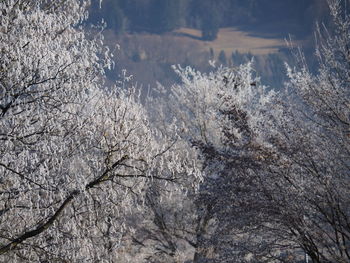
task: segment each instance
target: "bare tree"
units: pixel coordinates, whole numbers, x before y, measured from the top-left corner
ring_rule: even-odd
[[[334,22],[333,29],[318,29],[317,34],[317,55],[319,59],[319,70],[315,75],[309,71],[304,59],[300,56],[301,69],[288,69],[289,80],[286,93],[268,92],[253,75],[250,63],[235,69],[222,67],[209,74],[200,73],[191,68],[175,68],[182,80],[181,84],[173,86],[170,91],[171,104],[165,104],[163,111],[174,115],[172,120],[182,129],[178,136],[197,152],[197,156],[203,175],[203,180],[196,191],[191,192],[185,199],[192,201],[197,220],[193,220],[189,217],[182,219],[194,230],[187,239],[194,250],[193,262],[291,262],[302,261],[306,256],[313,262],[349,262],[350,213],[349,187],[349,88],[350,78],[349,71],[350,19],[344,7],[346,1],[328,1]],[[172,242],[180,238],[173,236]]]
[[[125,212],[136,206],[134,195],[142,196],[142,190],[149,178],[173,181],[174,175],[183,172],[186,166],[179,166],[178,155],[170,149],[176,143],[159,132],[149,123],[146,111],[140,103],[134,90],[124,90],[117,86],[113,87],[108,91],[103,88],[104,70],[113,64],[108,51],[102,44],[101,35],[87,36],[81,24],[86,17],[85,3],[75,0],[54,2],[50,1],[5,0],[0,2],[0,193],[0,256],[2,261],[11,262],[25,261],[56,262],[112,262],[116,260],[121,239],[125,231]]]
[[[222,262],[243,261],[252,251],[256,252],[261,249],[253,245],[255,237],[259,238],[263,234],[253,231],[253,224],[259,223],[258,215],[269,208],[265,195],[259,184],[261,173],[267,167],[267,163],[276,162],[276,148],[269,140],[271,134],[276,135],[280,132],[273,128],[273,116],[270,112],[270,107],[274,107],[273,103],[277,97],[274,91],[269,92],[260,83],[258,78],[254,77],[250,62],[236,69],[221,67],[215,71],[208,74],[202,74],[189,67],[185,68],[175,68],[182,80],[182,84],[175,85],[171,88],[170,97],[171,104],[165,104],[164,113],[173,114],[177,127],[182,127],[177,135],[196,151],[192,156],[197,159],[203,174],[203,178],[198,189],[187,188],[187,193],[182,200],[186,201],[191,209],[188,216],[183,218],[184,223],[190,231],[173,236],[173,240],[186,240],[188,245],[192,246],[194,262]],[[182,213],[175,209],[172,214]],[[280,111],[276,108],[275,115]],[[157,210],[162,209],[153,205]],[[172,133],[171,129],[165,132]],[[173,229],[167,224],[168,229]]]
[[[337,1],[329,1],[330,12],[333,18],[333,24],[331,29],[319,28],[317,32],[317,45],[316,54],[319,60],[319,66],[317,74],[313,75],[308,69],[306,64],[302,63],[301,69],[297,70],[289,69],[290,90],[295,90],[301,100],[299,106],[301,110],[294,110],[294,116],[303,122],[296,122],[294,135],[290,136],[291,141],[298,142],[302,149],[292,155],[291,162],[299,168],[297,174],[302,181],[299,187],[303,187],[304,194],[302,202],[304,209],[299,225],[293,229],[299,244],[306,251],[313,262],[345,262],[350,260],[350,230],[349,226],[350,208],[349,192],[350,188],[349,167],[349,126],[350,122],[349,107],[349,88],[350,74],[349,53],[350,37],[349,14],[345,7],[350,4],[349,1]]]

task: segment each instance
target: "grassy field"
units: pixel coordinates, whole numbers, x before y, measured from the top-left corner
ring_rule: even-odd
[[[247,32],[243,32],[233,28],[223,28],[219,31],[218,38],[214,41],[201,41],[201,31],[194,29],[183,28],[162,35],[145,33],[132,34],[126,33],[118,36],[112,31],[108,30],[104,33],[106,42],[113,50],[117,43],[121,49],[116,51],[116,57],[117,67],[112,75],[116,76],[120,73],[120,69],[125,68],[128,72],[134,76],[134,80],[145,86],[149,85],[154,86],[158,82],[169,85],[176,80],[176,76],[170,66],[178,64],[185,66],[190,65],[201,71],[207,71],[212,69],[209,65],[208,60],[213,59],[211,49],[214,53],[214,58],[216,61],[221,50],[225,51],[229,66],[232,63],[231,56],[233,52],[239,52],[240,54],[249,53],[255,57],[255,65],[257,70],[268,77],[274,77],[279,69],[271,63],[271,55],[282,57],[281,49],[286,48],[286,42],[282,39],[267,37],[259,37],[251,35]],[[281,67],[283,69],[283,63]]]
[[[199,39],[201,36],[201,32],[198,30],[186,28],[182,28],[175,31],[177,33],[186,37],[191,38],[198,42],[199,46],[206,50],[212,48],[217,55],[221,50],[224,50],[226,54],[230,54],[235,51],[242,53],[250,53],[254,55],[264,55],[278,52],[279,49],[285,47],[286,43],[283,39],[265,38],[252,36],[248,34],[250,33],[239,31],[234,28],[224,28],[220,29],[217,39],[213,41],[202,41]]]

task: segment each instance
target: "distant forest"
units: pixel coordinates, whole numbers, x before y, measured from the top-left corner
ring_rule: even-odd
[[[315,5],[320,6],[320,0],[219,0],[132,0],[103,0],[101,6],[99,0],[93,0],[90,9],[90,22],[95,24],[99,22],[103,19],[107,22],[107,27],[120,34],[124,32],[146,32],[160,34],[171,31],[180,27],[187,27],[201,30],[203,40],[215,40],[220,27],[245,27],[245,29],[254,28],[255,31],[264,32],[272,32],[276,35],[280,34],[291,33],[299,37],[302,37],[310,33],[312,29],[313,22],[318,14]]]

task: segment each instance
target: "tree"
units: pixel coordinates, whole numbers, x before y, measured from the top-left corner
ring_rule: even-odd
[[[180,1],[164,0],[154,0],[151,3],[151,8],[152,14],[150,18],[149,30],[157,33],[162,33],[171,31],[175,29],[179,26],[180,16],[180,11],[181,3]]]
[[[164,113],[171,114],[178,127],[183,127],[179,136],[195,150],[204,177],[198,189],[183,198],[192,202],[197,220],[183,219],[194,231],[179,236],[174,234],[172,241],[186,238],[187,242],[194,248],[193,262],[295,262],[307,257],[313,262],[349,262],[349,223],[349,122],[349,46],[350,40],[349,17],[342,6],[345,2],[336,0],[328,3],[334,20],[334,35],[329,31],[318,30],[318,46],[316,52],[319,58],[319,72],[313,76],[301,56],[301,69],[288,69],[289,80],[286,93],[268,92],[253,76],[250,63],[237,70],[223,67],[209,74],[202,74],[189,67],[176,69],[182,80],[181,84],[173,86],[170,91],[171,104],[164,104]]]
[[[319,63],[319,68],[317,74],[312,74],[308,69],[302,56],[300,57],[301,69],[289,69],[289,88],[295,90],[299,99],[299,105],[304,111],[294,111],[294,119],[304,120],[302,123],[294,122],[296,136],[291,136],[291,142],[297,139],[299,144],[303,146],[302,151],[297,152],[292,155],[294,165],[298,166],[299,170],[297,176],[304,181],[300,186],[305,190],[302,202],[304,209],[301,222],[303,227],[295,227],[295,233],[298,238],[298,242],[314,262],[344,262],[349,261],[350,257],[349,245],[350,239],[349,217],[350,217],[349,196],[350,184],[348,160],[349,156],[349,127],[350,123],[349,114],[349,91],[348,84],[350,80],[349,55],[350,33],[350,19],[348,11],[344,7],[348,5],[350,1],[328,1],[333,21],[333,27],[331,31],[318,29],[317,34],[318,45],[316,51]]]
[[[253,236],[258,237],[268,237],[264,234],[252,231],[254,223],[258,221],[258,215],[268,207],[263,191],[257,184],[260,173],[269,157],[274,158],[274,149],[267,139],[267,133],[275,131],[269,127],[272,122],[269,110],[276,95],[273,91],[267,92],[265,87],[259,84],[259,80],[254,77],[252,71],[251,62],[236,69],[221,67],[215,71],[208,74],[203,74],[189,67],[175,69],[181,78],[182,83],[171,88],[170,95],[171,104],[164,104],[166,116],[172,115],[178,127],[183,127],[179,134],[186,143],[195,150],[203,177],[198,189],[187,188],[187,193],[182,198],[195,213],[195,217],[191,214],[187,217],[182,218],[184,227],[180,228],[177,223],[175,229],[187,229],[182,233],[171,231],[172,227],[167,224],[168,233],[178,233],[173,236],[172,242],[186,241],[188,245],[193,247],[193,262],[222,262],[243,261],[245,257],[255,249],[261,249],[254,246],[251,240]],[[181,211],[174,209],[173,214],[182,214]],[[246,234],[241,236],[243,227]],[[156,101],[157,106],[162,104]],[[249,233],[248,226],[252,227]]]
[[[221,7],[226,4],[226,1],[221,1],[219,2],[211,0],[204,0],[202,1],[192,0],[189,6],[191,11],[189,13],[191,17],[187,20],[193,20],[193,17],[196,17],[199,21],[199,26],[198,23],[189,22],[194,25],[199,27],[202,32],[202,39],[207,41],[211,41],[216,39],[219,29],[222,15],[221,11],[223,10]]]
[[[50,262],[78,262],[83,261],[114,262],[118,255],[117,248],[126,230],[124,212],[138,205],[134,196],[142,199],[144,186],[149,178],[171,181],[179,174],[183,173],[186,166],[179,166],[179,155],[170,149],[176,142],[160,133],[150,124],[144,107],[139,103],[137,93],[132,89],[127,90],[117,86],[107,89],[103,87],[104,69],[113,65],[108,49],[102,46],[102,36],[88,36],[81,26],[86,17],[86,4],[76,0],[54,1],[5,0],[0,3],[0,128],[0,258],[5,262],[31,261]]]
[[[301,69],[288,69],[288,93],[268,91],[255,75],[250,62],[237,68],[220,67],[206,75],[188,67],[175,69],[182,81],[149,102],[157,106],[150,110],[141,105],[134,89],[126,89],[127,79],[108,89],[103,87],[104,69],[113,65],[108,50],[102,44],[100,36],[87,35],[82,26],[85,17],[85,4],[75,0],[56,2],[47,1],[7,0],[0,3],[0,181],[0,257],[5,262],[28,261],[85,261],[113,262],[121,259],[117,248],[123,247],[122,238],[131,239],[147,252],[147,259],[152,262],[171,262],[187,260],[190,253],[194,262],[296,262],[306,255],[314,262],[347,262],[349,258],[349,115],[349,16],[345,13],[340,0],[329,1],[334,21],[335,34],[319,30],[317,54],[320,62],[319,72],[312,75],[301,57]],[[128,219],[135,217],[143,224],[133,225]],[[128,231],[131,225],[136,231]],[[167,96],[168,101],[159,102]]]
[[[264,160],[274,159],[274,149],[267,139],[267,128],[271,122],[269,111],[275,96],[275,92],[267,92],[265,87],[259,84],[252,85],[260,82],[252,75],[251,62],[235,70],[223,67],[208,75],[198,73],[188,69],[180,71],[184,84],[184,88],[174,90],[177,99],[187,106],[177,107],[189,112],[181,114],[194,117],[195,121],[181,117],[188,132],[185,136],[198,151],[203,167],[204,178],[194,201],[197,208],[196,245],[195,262],[222,262],[243,261],[248,254],[255,250],[259,250],[250,239],[258,237],[263,233],[251,232],[250,226],[260,221],[258,215],[268,207],[263,193],[258,184],[260,172],[265,165]]]
[[[222,65],[226,65],[227,64],[227,60],[226,55],[224,50],[221,50],[218,56],[218,60]]]
[[[97,10],[100,10],[101,14],[103,14],[103,17],[107,25],[107,28],[114,30],[117,34],[122,34],[125,29],[125,18],[123,13],[120,7],[120,3],[116,0],[112,1],[108,1],[106,0],[102,2],[102,8]],[[102,17],[101,15],[100,20]]]
[[[149,28],[151,14],[150,9],[150,5],[151,7],[152,0],[139,1],[137,0],[122,0],[121,3],[122,8],[129,21],[130,24],[128,29],[134,32],[139,32],[148,31],[150,27]]]

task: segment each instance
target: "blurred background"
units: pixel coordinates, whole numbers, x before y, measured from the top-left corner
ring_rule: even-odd
[[[91,0],[89,24],[94,25],[101,24],[102,19],[108,24],[104,33],[106,42],[115,53],[116,61],[116,67],[108,73],[109,81],[116,81],[120,76],[121,69],[126,69],[140,87],[146,88],[154,86],[158,82],[166,86],[178,81],[176,74],[172,71],[171,65],[192,66],[201,71],[205,72],[212,69],[208,60],[215,60],[217,65],[235,67],[250,60],[254,57],[254,66],[263,83],[277,89],[281,87],[285,79],[285,62],[294,63],[290,48],[286,46],[286,40],[292,39],[293,46],[302,48],[311,67],[315,62],[313,57],[314,43],[314,33],[316,22],[328,24],[329,20],[326,0],[102,0]],[[120,49],[116,48],[119,44]]]

